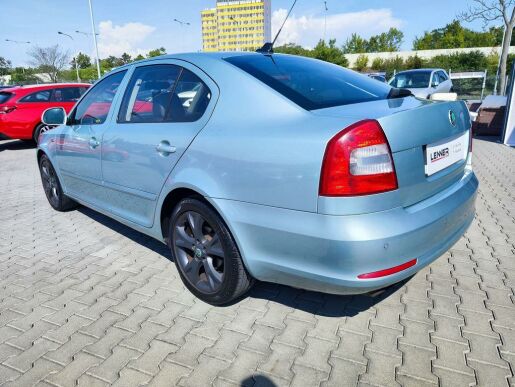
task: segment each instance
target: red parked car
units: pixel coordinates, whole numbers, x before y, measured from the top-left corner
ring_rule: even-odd
[[[34,140],[36,143],[40,133],[52,128],[41,123],[41,117],[43,112],[50,107],[63,107],[68,113],[80,97],[91,86],[88,84],[54,84],[32,85],[9,88],[0,90],[0,139],[11,139]]]

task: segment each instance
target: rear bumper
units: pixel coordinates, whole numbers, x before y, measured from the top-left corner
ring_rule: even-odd
[[[334,216],[282,209],[226,200],[212,199],[224,216],[236,239],[248,270],[257,279],[289,285],[300,288],[339,294],[363,293],[387,286],[407,278],[435,260],[452,246],[463,234],[473,220],[478,182],[473,172],[468,171],[461,180],[445,190],[413,206],[366,214],[343,216]],[[380,278],[358,279],[359,274],[375,272],[404,264],[416,258],[417,263],[403,271]]]

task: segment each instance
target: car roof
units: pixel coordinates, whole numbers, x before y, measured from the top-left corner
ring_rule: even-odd
[[[45,90],[57,88],[62,87],[90,87],[92,84],[84,83],[54,83],[52,84],[44,84],[22,85],[16,85],[9,88],[4,88],[0,89],[0,92],[7,92],[19,94],[23,95],[29,92],[40,90]]]
[[[425,72],[442,71],[446,71],[440,68],[421,68],[419,69],[413,69],[401,71],[397,72],[397,74],[404,73],[421,72]]]

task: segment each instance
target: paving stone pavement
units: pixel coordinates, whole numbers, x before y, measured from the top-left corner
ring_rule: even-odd
[[[42,190],[35,160],[35,150],[21,142],[1,142],[0,148],[0,385],[76,386],[133,385],[170,386],[232,386],[344,386],[348,385],[403,386],[498,386],[515,385],[515,150],[493,142],[474,140],[474,166],[481,182],[477,203],[477,216],[468,232],[451,250],[407,282],[376,295],[336,296],[304,291],[271,284],[259,284],[248,297],[229,307],[213,307],[196,300],[182,285],[165,246],[116,222],[85,208],[67,213],[57,213],[50,208]]]

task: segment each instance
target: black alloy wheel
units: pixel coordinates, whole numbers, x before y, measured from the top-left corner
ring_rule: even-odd
[[[210,207],[200,200],[189,198],[181,201],[175,209],[170,222],[170,241],[173,257],[180,275],[187,288],[199,298],[206,302],[216,305],[226,304],[243,294],[251,287],[253,280],[246,271],[236,245],[227,227],[219,215]]]

